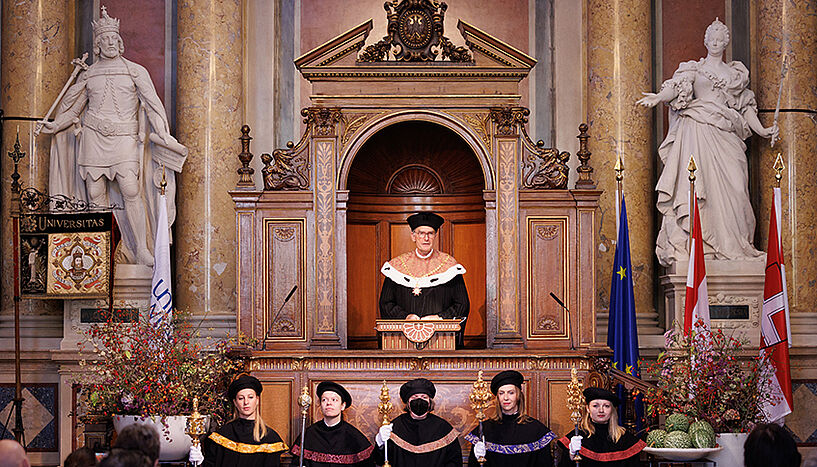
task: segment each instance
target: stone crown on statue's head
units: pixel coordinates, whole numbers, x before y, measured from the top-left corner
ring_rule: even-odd
[[[102,11],[99,20],[93,21],[92,22],[94,38],[106,32],[114,32],[119,34],[120,24],[120,19],[112,18],[108,15],[106,6],[101,6]]]

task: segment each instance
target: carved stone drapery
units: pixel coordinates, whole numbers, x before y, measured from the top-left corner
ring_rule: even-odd
[[[421,62],[434,61],[442,51],[442,59],[454,62],[473,62],[470,51],[466,47],[456,46],[444,35],[444,19],[447,3],[436,0],[391,0],[384,4],[388,21],[388,35],[376,43],[365,48],[358,57],[359,62],[382,62],[387,60],[390,50],[397,61]]]

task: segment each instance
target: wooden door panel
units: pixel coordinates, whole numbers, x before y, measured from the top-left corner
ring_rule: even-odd
[[[348,270],[347,279],[347,305],[348,309],[347,332],[350,337],[367,336],[373,336],[375,321],[379,315],[378,304],[378,293],[382,279],[377,248],[377,226],[373,224],[347,224],[347,266]]]
[[[465,332],[466,343],[471,338],[481,336],[484,340],[485,330],[485,319],[486,309],[485,305],[486,275],[485,240],[486,231],[484,221],[477,223],[457,223],[451,224],[452,236],[452,247],[451,254],[465,267],[466,271],[464,278],[468,292],[470,305],[470,310]]]

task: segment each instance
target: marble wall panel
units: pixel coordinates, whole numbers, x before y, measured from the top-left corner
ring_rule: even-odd
[[[813,65],[817,57],[817,23],[817,0],[807,0],[795,2],[780,0],[762,0],[758,2],[757,21],[757,43],[759,79],[755,80],[759,108],[768,109],[769,113],[761,114],[761,122],[768,127],[773,121],[771,110],[776,107],[780,80],[781,66],[784,55],[788,56],[789,68],[783,83],[780,107],[784,110],[779,119],[781,140],[772,149],[767,141],[755,137],[754,142],[759,150],[753,163],[756,168],[757,184],[761,200],[756,212],[758,218],[757,229],[760,247],[765,250],[768,240],[768,229],[774,181],[773,162],[780,151],[786,166],[782,181],[782,233],[790,306],[793,312],[812,311],[817,300],[815,281],[817,266],[814,261],[814,238],[817,234],[817,185],[814,175],[814,168],[817,164],[817,123],[813,113],[817,106],[817,68]]]
[[[178,181],[176,232],[176,299],[178,307],[194,313],[234,313],[236,298],[235,285],[236,231],[235,206],[228,193],[236,185],[238,162],[236,155],[241,149],[236,137],[243,122],[242,89],[242,33],[241,2],[237,0],[178,0],[178,72],[177,139],[189,148],[188,159]]]
[[[647,0],[588,0],[588,117],[592,163],[598,188],[604,190],[599,202],[600,230],[597,235],[598,249],[596,266],[597,310],[605,310],[609,305],[610,280],[616,240],[616,188],[614,168],[618,154],[622,155],[624,167],[624,189],[627,199],[637,313],[654,313],[654,220],[655,204],[653,191],[655,159],[651,150],[651,127],[652,111],[637,107],[635,103],[643,91],[652,90],[651,2]]]
[[[2,48],[3,58],[0,64],[0,105],[6,117],[43,117],[71,74],[74,49],[74,1],[24,0],[2,2]],[[42,135],[36,139],[33,135],[34,123],[9,119],[3,126],[3,144],[0,162],[2,177],[0,219],[10,219],[10,182],[13,165],[7,154],[13,149],[18,129],[22,152],[27,154],[20,164],[21,184],[25,187],[33,187],[47,192],[50,148],[50,136]],[[3,313],[11,313],[13,292],[12,222],[3,222],[0,231],[2,258],[2,276],[0,288],[3,292],[0,307]],[[61,306],[51,302],[26,300],[20,304],[23,314],[55,314],[60,312]]]

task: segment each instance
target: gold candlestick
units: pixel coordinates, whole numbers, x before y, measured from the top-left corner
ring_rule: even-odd
[[[485,410],[488,406],[493,396],[490,391],[488,385],[483,379],[483,370],[479,370],[477,380],[473,383],[471,392],[469,396],[470,402],[472,409],[476,411],[476,418],[479,423],[479,429],[480,441],[483,437],[482,426],[482,422],[486,419]],[[481,466],[486,462],[486,458],[481,456],[477,459]]]

